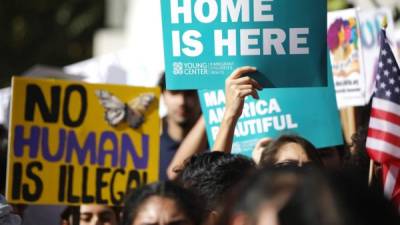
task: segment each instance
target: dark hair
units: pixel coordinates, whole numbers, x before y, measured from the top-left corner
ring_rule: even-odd
[[[278,139],[274,140],[267,144],[266,148],[263,151],[261,155],[260,161],[260,165],[263,167],[267,167],[272,166],[276,163],[276,156],[279,151],[280,148],[286,144],[290,143],[294,143],[298,144],[304,149],[305,153],[310,159],[314,165],[321,166],[322,166],[322,162],[317,150],[314,145],[304,138],[301,137],[296,135],[281,135]]]
[[[357,170],[359,172],[359,176],[363,176],[365,179],[365,181],[368,181],[369,170],[370,162],[370,158],[367,152],[366,147],[366,143],[368,131],[368,125],[364,125],[366,126],[359,126],[356,131],[351,137],[352,142],[350,147],[354,148],[352,152],[349,151],[345,158],[344,166],[345,168],[349,168],[353,170]],[[380,186],[380,182],[381,183],[379,179],[377,180]],[[376,176],[373,177],[376,178]]]
[[[60,216],[60,220],[61,220],[60,224],[64,224],[62,223],[65,222],[70,225],[79,225],[80,223],[80,206],[68,206],[61,212]],[[115,217],[118,224],[120,220],[120,218],[121,206],[108,206],[113,212],[115,215]]]
[[[257,224],[258,214],[264,203],[270,203],[278,208],[277,204],[284,206],[290,197],[295,191],[297,187],[302,180],[301,174],[306,170],[301,169],[295,169],[291,167],[271,167],[267,168],[263,168],[245,179],[229,194],[229,201],[227,201],[220,221],[220,225],[228,225],[236,213],[244,213],[247,217],[248,220],[246,224]]]
[[[190,191],[172,182],[168,181],[153,183],[137,189],[135,190],[126,198],[122,218],[122,225],[131,225],[133,221],[134,221],[141,206],[148,198],[154,196],[158,196],[172,199],[176,202],[178,206],[191,221],[194,225],[198,225],[202,224],[205,215],[204,210],[202,203],[198,199],[196,195]]]
[[[250,159],[243,156],[220,152],[207,152],[193,156],[187,161],[185,166],[180,175],[180,179],[184,186],[193,190],[206,202],[206,207],[208,211],[215,210],[224,197],[226,192],[241,180],[248,173],[255,168],[255,163]]]
[[[326,174],[318,170],[308,170],[283,167],[279,168],[263,168],[254,175],[249,177],[243,182],[232,192],[224,210],[220,225],[228,225],[236,213],[243,213],[248,216],[248,225],[256,224],[263,206],[268,203],[278,211],[277,218],[280,225],[288,225],[292,224],[301,225],[326,225],[335,224],[348,225],[357,224],[361,225],[380,224],[392,225],[399,224],[399,217],[387,200],[368,189],[347,173]]]

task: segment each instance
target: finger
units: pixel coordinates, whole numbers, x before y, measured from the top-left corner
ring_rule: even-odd
[[[254,89],[242,89],[244,90],[240,90],[239,95],[239,97],[243,99],[247,96],[251,95],[253,98],[258,99],[259,99],[259,96],[256,90]]]
[[[254,89],[254,86],[250,84],[241,84],[239,85],[235,85],[235,89],[236,88],[240,90],[247,89]]]
[[[234,79],[238,78],[243,75],[243,74],[256,72],[258,70],[254,67],[248,66],[242,66],[244,67],[240,67],[234,70],[228,78],[229,79]]]
[[[252,94],[251,94],[253,98],[258,100],[259,99],[260,99],[258,92],[255,90],[253,90]]]
[[[247,76],[243,76],[245,77],[241,77],[231,81],[233,82],[231,83],[240,84],[246,84],[251,83],[252,78]]]
[[[258,93],[253,86],[254,85],[249,84],[245,84],[241,85],[232,85],[231,88],[233,91],[237,91],[240,98],[243,94],[239,93],[242,91],[245,91],[246,93],[248,95],[252,95],[254,99],[259,99],[259,97]],[[251,92],[252,93],[248,94],[247,93]]]
[[[253,89],[242,89],[244,90],[240,90],[239,93],[239,97],[244,99],[245,97],[253,94]]]
[[[231,83],[238,84],[251,84],[256,88],[259,90],[262,90],[263,88],[257,81],[247,76],[239,78],[231,81],[233,82]]]
[[[255,84],[254,82],[255,87],[259,90],[262,90],[263,88],[263,87],[258,81],[254,80]]]

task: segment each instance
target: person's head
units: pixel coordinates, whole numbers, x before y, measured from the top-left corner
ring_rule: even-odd
[[[122,225],[171,225],[175,224],[184,225],[199,225],[203,223],[204,209],[200,200],[199,202],[196,195],[180,186],[171,182],[167,181],[147,185],[132,192],[125,201],[122,218]]]
[[[293,224],[300,225],[333,225],[331,224],[350,225],[357,224],[361,225],[384,224],[390,225],[399,224],[399,216],[383,197],[375,195],[368,187],[361,185],[354,177],[350,179],[346,178],[345,173],[341,174],[336,173],[330,175],[321,173],[320,170],[309,170],[302,168],[279,167],[277,168],[265,168],[250,176],[243,182],[232,192],[224,210],[223,217],[218,225],[289,225]]]
[[[293,135],[283,135],[278,138],[268,143],[266,147],[263,151],[261,155],[260,164],[263,167],[280,166],[293,165],[302,166],[312,164],[318,166],[322,166],[322,162],[316,148],[310,142],[303,138],[299,136]]]
[[[343,148],[346,148],[342,145],[343,146],[335,146],[320,148],[319,147],[318,152],[322,162],[323,162],[324,168],[331,170],[338,170],[342,168],[342,162],[345,149]]]
[[[81,205],[79,214],[80,225],[117,225],[118,217],[118,216],[112,208],[108,206],[104,205],[98,205],[90,204],[88,205]]]
[[[119,207],[113,207],[105,205],[87,204],[79,206],[70,206],[65,209],[60,216],[61,216],[61,224],[66,225],[117,225],[119,221],[119,211],[120,211]]]
[[[224,209],[224,216],[219,224],[224,225],[261,225],[265,224],[274,225],[297,224],[302,225],[304,221],[296,217],[308,211],[306,216],[314,216],[318,220],[318,214],[314,210],[322,206],[327,210],[326,215],[332,214],[332,217],[336,216],[335,207],[331,206],[330,197],[323,194],[327,184],[322,182],[316,182],[310,185],[310,181],[318,180],[319,181],[320,177],[311,179],[304,174],[311,171],[300,168],[286,167],[277,167],[275,168],[264,168],[250,176],[233,191]],[[308,186],[308,192],[309,196],[301,202],[297,202],[297,193],[301,191],[303,186]],[[293,219],[290,223],[286,223],[288,219]]]
[[[219,205],[228,191],[244,177],[255,168],[255,163],[250,159],[243,156],[220,152],[208,152],[193,156],[189,159],[180,175],[180,180],[184,186],[191,189],[199,195],[206,203],[206,207],[209,212],[217,210]]]
[[[165,73],[163,73],[160,79],[158,84],[161,89],[165,105],[167,109],[167,117],[173,122],[183,127],[187,126],[191,127],[199,117],[201,112],[197,92],[196,90],[167,90],[166,88]]]

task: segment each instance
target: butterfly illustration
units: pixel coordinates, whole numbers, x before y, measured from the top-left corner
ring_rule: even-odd
[[[123,122],[127,122],[130,127],[136,129],[140,127],[144,121],[145,113],[155,98],[155,95],[151,93],[142,94],[128,102],[127,104],[123,102],[111,93],[107,91],[103,90],[96,90],[95,93],[105,110],[105,120],[112,126],[116,126]]]

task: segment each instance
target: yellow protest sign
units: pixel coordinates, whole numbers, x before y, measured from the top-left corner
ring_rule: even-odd
[[[158,88],[148,88],[117,85],[89,84],[77,82],[20,78],[13,78],[12,85],[12,103],[10,117],[9,147],[7,181],[7,199],[13,203],[46,204],[70,204],[93,203],[115,205],[120,204],[126,191],[133,188],[158,180],[159,144],[159,123],[158,106],[160,92]]]

